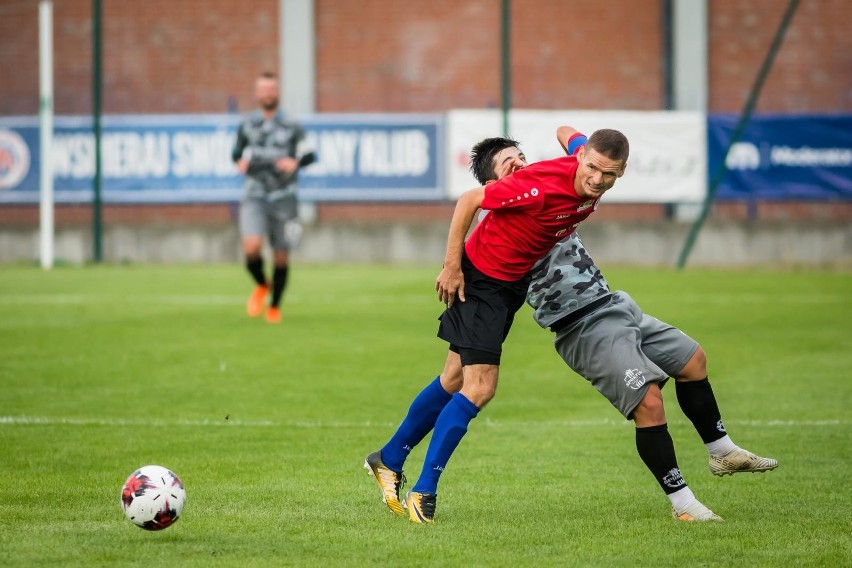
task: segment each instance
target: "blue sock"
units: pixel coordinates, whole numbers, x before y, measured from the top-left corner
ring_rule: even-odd
[[[423,469],[419,479],[411,491],[423,493],[437,493],[437,486],[439,478],[451,456],[465,434],[469,423],[479,413],[479,408],[468,399],[460,393],[455,393],[450,402],[439,415],[434,427],[434,432],[425,457]]]
[[[381,450],[381,457],[384,464],[393,471],[401,472],[405,461],[410,451],[434,428],[437,417],[451,399],[452,395],[446,392],[440,383],[440,376],[426,386],[415,398],[410,407],[408,413],[392,437]]]

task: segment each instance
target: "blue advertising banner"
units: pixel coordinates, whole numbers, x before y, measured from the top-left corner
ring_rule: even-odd
[[[726,159],[727,172],[716,193],[716,200],[852,200],[852,115],[764,115],[751,118],[738,142],[733,145]],[[735,115],[710,115],[708,119],[708,172],[711,178],[716,174],[739,118]]]
[[[300,195],[307,201],[435,200],[445,199],[443,160],[443,117],[439,115],[317,115],[300,120],[306,130],[307,144],[317,149],[318,161],[300,172]],[[103,201],[128,203],[209,202],[237,201],[242,195],[243,179],[230,159],[239,117],[234,115],[105,116],[102,122],[101,155]],[[33,117],[0,118],[0,203],[34,203],[39,201],[40,139],[38,120]],[[91,202],[95,162],[91,119],[87,117],[56,117],[54,121],[53,160],[55,201],[60,202]]]

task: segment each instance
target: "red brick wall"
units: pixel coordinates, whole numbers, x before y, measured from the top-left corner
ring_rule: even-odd
[[[319,112],[441,112],[451,108],[500,107],[500,0],[432,0],[428,2],[393,0],[315,0],[317,85],[315,106]],[[253,0],[249,3],[226,0],[152,0],[133,2],[103,1],[103,106],[105,113],[215,113],[227,111],[232,100],[241,112],[252,108],[252,79],[260,69],[278,69],[278,0]],[[512,5],[512,105],[517,108],[658,110],[663,104],[660,0],[612,0],[599,5],[579,0],[513,0]],[[761,112],[852,112],[852,41],[848,21],[852,7],[849,0],[810,0],[801,2],[756,109]],[[784,0],[709,0],[709,111],[740,112],[788,2]],[[0,1],[0,115],[35,115],[38,110],[38,0]],[[91,0],[54,1],[55,57],[55,110],[59,115],[91,113]]]
[[[764,113],[799,113],[852,112],[852,37],[849,20],[852,15],[852,4],[847,0],[808,0],[800,2],[778,52],[772,69],[766,80],[755,110]],[[709,42],[712,47],[709,70],[709,110],[716,112],[741,112],[788,4],[788,0],[709,0],[710,21]]]

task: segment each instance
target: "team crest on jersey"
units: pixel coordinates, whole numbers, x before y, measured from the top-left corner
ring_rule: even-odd
[[[585,210],[592,206],[595,202],[595,200],[588,200],[580,205],[577,209],[577,213]]]
[[[638,369],[627,369],[625,375],[624,380],[626,385],[633,390],[637,390],[645,384],[646,380],[642,372]]]

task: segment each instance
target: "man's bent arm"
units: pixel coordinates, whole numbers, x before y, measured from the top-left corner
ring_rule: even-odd
[[[457,293],[460,300],[464,302],[464,284],[461,269],[461,261],[465,238],[484,197],[484,188],[480,187],[466,192],[457,201],[449,230],[447,248],[443,268],[436,281],[436,289],[440,301],[444,302],[448,307],[452,305]]]

